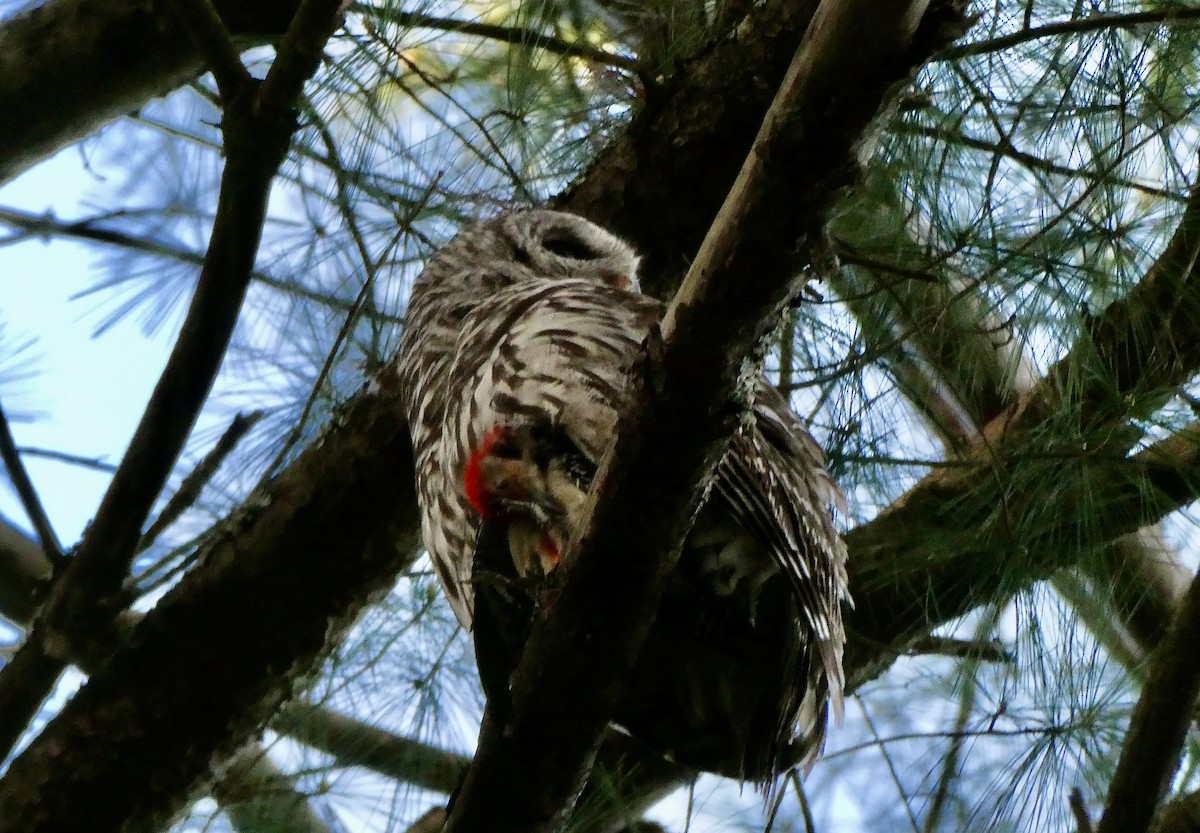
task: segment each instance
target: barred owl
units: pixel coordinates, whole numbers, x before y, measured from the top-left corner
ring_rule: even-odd
[[[465,627],[472,627],[481,534],[485,527],[503,527],[500,547],[516,588],[536,586],[538,577],[555,569],[596,465],[613,437],[629,369],[665,306],[637,290],[637,256],[627,244],[582,217],[545,210],[512,212],[464,231],[433,256],[413,286],[398,361],[413,438],[424,541],[451,606]],[[844,550],[828,508],[840,498],[814,441],[780,395],[763,379],[754,398],[752,418],[735,434],[666,589],[656,622],[615,720],[632,734],[686,765],[743,779],[766,780],[788,765],[809,762],[822,746],[828,705],[840,715],[843,681],[841,604],[848,600]]]

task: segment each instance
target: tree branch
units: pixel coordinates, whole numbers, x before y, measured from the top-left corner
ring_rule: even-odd
[[[1198,576],[1186,593],[1174,622],[1152,659],[1147,680],[1132,714],[1130,724],[1110,787],[1104,812],[1097,827],[1098,833],[1139,833],[1148,829],[1158,805],[1169,789],[1200,692],[1200,580]]]
[[[977,439],[978,427],[998,417],[1037,384],[1032,363],[1023,353],[1018,335],[994,310],[986,309],[975,286],[954,271],[950,263],[932,260],[909,234],[907,219],[890,185],[877,176],[869,177],[855,197],[840,206],[829,233],[843,262],[870,262],[876,254],[898,271],[930,273],[936,281],[895,281],[873,269],[845,265],[828,277],[860,322],[869,347],[898,339],[919,348],[924,363],[913,362],[903,347],[887,360],[906,393],[951,450],[961,450]],[[1177,558],[1158,541],[1152,529],[1113,542],[1090,558],[1081,558],[1081,568],[1094,578],[1091,582],[1072,570],[1058,573],[1050,580],[1106,648],[1135,674],[1140,674],[1144,658],[1163,635],[1189,579]],[[1110,594],[1113,602],[1106,606],[1098,597]],[[1137,304],[1133,294],[1126,303]]]
[[[881,673],[915,639],[985,601],[1013,592],[1075,562],[1081,553],[1152,524],[1200,496],[1200,426],[1192,426],[1131,457],[1085,453],[1076,458],[1053,455],[1041,459],[1030,455],[1001,468],[945,469],[926,478],[874,520],[849,532],[844,538],[851,553],[849,571],[855,610],[847,616],[848,640],[846,666],[851,689]],[[1058,477],[1058,487],[1048,501],[1043,487],[1047,477]],[[944,556],[932,562],[928,555],[945,547]],[[996,484],[998,471],[1003,473],[1003,483]]]
[[[323,824],[305,804],[303,795],[295,791],[287,776],[276,768],[260,745],[249,744],[239,751],[223,770],[221,777],[213,786],[213,791],[220,799],[247,803],[242,807],[227,807],[235,828],[246,833],[263,828],[250,823],[265,818],[279,821],[286,829],[314,833],[329,833],[328,826],[317,827],[317,823]],[[19,627],[28,627],[44,594],[37,591],[43,587],[40,576],[49,572],[49,564],[36,545],[20,532],[0,522],[0,614]],[[81,656],[75,662],[87,671],[96,672],[99,666]],[[21,595],[19,604],[14,604],[7,592],[22,587],[29,588]],[[136,613],[128,618],[137,619]]]
[[[39,540],[42,551],[52,564],[60,562],[64,558],[61,546],[21,458],[4,411],[0,407],[0,457]]]
[[[333,829],[313,809],[307,796],[297,790],[293,779],[277,769],[261,745],[251,742],[239,750],[226,763],[221,777],[213,786],[212,793],[230,820],[235,830],[244,833],[267,833],[284,830],[288,833],[334,833]]]
[[[242,62],[224,22],[210,0],[174,0],[175,13],[183,18],[191,32],[193,42],[198,46],[225,102],[230,102],[240,96],[248,93],[255,82]]]
[[[30,446],[21,446],[16,450],[23,455],[42,458],[111,474],[116,472],[117,466],[106,462],[103,457],[89,457],[52,449]]]
[[[1030,503],[1030,492],[1055,479],[1061,487],[1059,508],[1082,505],[1084,483],[1097,490],[1097,499],[1123,501],[1124,473],[1112,471],[1138,436],[1127,429],[1129,417],[1152,413],[1177,386],[1200,370],[1200,288],[1195,278],[1196,255],[1200,248],[1200,185],[1194,187],[1176,232],[1145,278],[1123,299],[1110,305],[1090,326],[1088,334],[1039,382],[981,429],[981,438],[962,456],[973,465],[935,470],[900,500],[908,508],[922,507],[929,513],[921,533],[895,525],[901,516],[889,512],[846,536],[863,554],[851,560],[852,586],[858,581],[878,582],[899,563],[875,561],[876,557],[904,559],[904,534],[924,534],[927,547],[944,534],[952,539],[967,535],[990,555],[975,552],[976,562],[956,577],[929,578],[946,589],[971,587],[974,577],[993,589],[1016,576],[1044,575],[1045,559],[1029,549],[1035,539],[1040,547],[1055,547],[1054,532],[1065,529],[1060,519],[1051,518]],[[912,601],[926,597],[965,613],[969,596],[953,590],[945,597],[918,582],[891,600],[897,605],[887,612],[889,640],[898,644],[928,630],[929,623],[951,617]],[[1125,518],[1110,518],[1107,533],[1118,527],[1124,534],[1138,531],[1127,518],[1154,520],[1157,497],[1148,497],[1145,504],[1124,505]],[[1067,438],[1048,455],[1042,438],[1052,424]],[[1113,540],[1113,535],[1091,536],[1079,530],[1075,548],[1090,541],[1097,547]],[[876,615],[859,604],[853,618],[870,620]],[[896,616],[908,619],[908,628],[894,629]],[[983,565],[997,573],[990,578],[975,571]],[[1186,444],[1187,432],[1169,442]],[[1164,482],[1163,489],[1177,489],[1179,483]],[[1115,510],[1105,502],[1105,513]]]
[[[86,0],[50,0],[0,25],[0,112],[6,113],[4,130],[0,136],[0,182],[4,182],[63,147],[94,132],[100,126],[134,110],[153,97],[164,94],[202,72],[201,52],[175,14],[176,0],[116,0],[99,4]],[[299,5],[297,0],[273,0],[248,4],[230,0],[216,0],[215,5],[228,29],[247,44],[260,43],[284,31]]]
[[[470,759],[415,740],[398,736],[322,707],[309,706],[302,703],[288,703],[275,716],[270,727],[305,745],[330,753],[341,766],[363,766],[400,781],[433,791],[449,794],[455,790]]]
[[[418,527],[413,481],[396,473],[412,470],[410,443],[394,383],[384,378],[378,390],[354,400],[336,426],[250,501],[200,553],[201,567],[186,574],[134,631],[128,641],[15,761],[0,783],[0,831],[90,831],[152,828],[165,822],[193,790],[211,776],[209,769],[254,733],[291,690],[299,668],[308,668],[370,598],[385,590],[417,549]],[[86,818],[75,811],[81,804],[90,807]]]
[[[380,7],[356,3],[353,9],[365,16],[388,21],[405,27],[420,28],[473,35],[513,45],[535,48],[563,56],[583,58],[603,66],[609,66],[636,73],[638,69],[637,59],[595,47],[584,41],[570,41],[524,27],[506,26],[483,22],[442,18],[424,13],[405,11],[390,7]]]
[[[322,46],[332,32],[337,0],[305,0],[261,89],[228,91],[223,129],[228,160],[223,175],[212,237],[193,302],[178,338],[131,443],[76,554],[53,587],[21,649],[0,674],[0,744],[6,753],[49,691],[77,642],[99,638],[99,645],[112,644],[113,636],[105,633],[124,604],[119,588],[135,551],[141,528],[156,496],[160,493],[210,388],[231,337],[249,281],[265,215],[270,184],[287,151],[295,124],[293,105],[305,77],[315,70]]]
[[[654,102],[635,118],[630,133],[601,158],[565,202],[568,208],[580,209],[602,222],[617,227],[651,254],[649,271],[670,275],[695,247],[732,176],[730,146],[747,147],[767,96],[780,76],[811,11],[811,4],[768,4],[754,21],[773,24],[762,28],[748,26],[735,44],[716,44],[697,58],[693,68],[657,91]],[[971,569],[952,579],[957,563],[944,570],[913,557],[918,549],[927,554],[937,546],[934,538],[944,530],[958,541],[970,525],[946,525],[944,504],[919,502],[896,506],[876,530],[894,522],[893,531],[911,529],[919,535],[896,546],[911,557],[899,561],[899,578],[893,569],[871,574],[872,553],[879,553],[869,531],[851,539],[852,566],[863,557],[866,564],[854,574],[854,594],[860,605],[880,611],[888,602],[892,580],[913,590],[898,607],[898,622],[904,624],[913,599],[928,600],[930,615],[960,609],[959,596],[982,600],[999,582],[994,575],[978,578]],[[888,627],[853,634],[849,666],[859,662],[857,674],[889,650]],[[1113,460],[1107,474],[1117,484],[1128,484],[1157,471],[1165,482],[1187,483],[1186,469],[1172,470],[1167,459],[1154,471],[1137,460],[1122,466]],[[389,482],[406,477],[406,463],[396,458],[343,460],[321,457],[336,468],[356,465],[368,484],[384,468]],[[1175,507],[1191,493],[1184,489],[1159,493],[1152,507],[1143,506],[1128,488],[1123,489],[1125,504],[1143,521]],[[341,528],[364,523],[393,522],[399,503],[394,503],[375,518],[345,506],[322,517]],[[235,583],[221,592],[213,590],[214,607],[195,611],[192,621],[170,618],[184,633],[218,614],[243,585]],[[298,597],[286,614],[294,624],[321,614],[304,608]],[[769,244],[777,265],[789,260],[790,241]],[[1034,460],[1014,459],[1008,472],[1014,476],[1030,470]],[[1043,554],[1046,560],[1067,563],[1074,554],[1056,550]],[[1017,572],[1026,561],[1013,558],[1009,582],[1029,580]],[[680,210],[663,211],[662,194],[675,195]],[[227,646],[209,646],[236,656],[245,648],[234,640]],[[927,513],[936,536],[924,537],[918,533]],[[235,530],[229,546],[245,547],[248,540]],[[287,561],[295,554],[281,547],[272,556]],[[713,176],[694,177],[697,169],[712,170]],[[697,159],[715,161],[711,168],[695,164]],[[937,592],[950,587],[944,605]],[[259,595],[267,585],[251,584]],[[1098,538],[1110,534],[1107,529],[1095,531]],[[331,554],[351,558],[346,550]],[[415,527],[400,528],[413,536]],[[260,679],[251,672],[246,680]]]

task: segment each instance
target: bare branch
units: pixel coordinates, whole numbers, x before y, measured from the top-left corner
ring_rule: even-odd
[[[985,662],[1011,664],[1015,663],[1015,657],[1006,645],[998,639],[986,639],[967,640],[928,635],[918,639],[911,644],[909,651],[913,655],[930,654],[962,658],[971,658]]]
[[[203,568],[187,573],[75,697],[12,764],[0,784],[0,832],[47,833],[77,829],[80,802],[89,807],[85,828],[92,833],[132,828],[151,829],[165,822],[209,772],[210,765],[233,753],[290,693],[298,668],[309,667],[369,600],[385,590],[417,549],[417,519],[412,479],[397,474],[412,469],[410,443],[394,383],[382,377],[380,389],[351,403],[340,422],[251,500],[252,508],[238,515],[201,552]]]
[[[294,109],[305,82],[315,73],[326,43],[342,22],[340,13],[344,0],[303,0],[277,48],[276,57],[257,96],[256,107],[258,117],[279,118],[283,113]]]
[[[1100,545],[1154,523],[1200,496],[1200,426],[1193,426],[1132,456],[1102,454],[1086,455],[1067,473],[1060,457],[1026,457],[1004,471],[1006,484],[1011,477],[1021,484],[1037,482],[1039,467],[1052,466],[1061,486],[1052,502],[1030,490],[1011,493],[1021,504],[1009,513],[997,512],[997,484],[991,463],[972,470],[948,467],[928,476],[876,519],[849,532],[844,538],[851,553],[849,568],[855,609],[847,618],[847,627],[854,635],[847,644],[846,668],[851,688],[879,674],[915,639],[977,605],[1013,591],[1072,563],[1081,553],[1078,544],[1065,550],[1056,541],[1089,542]],[[933,564],[928,560],[930,548],[950,540],[957,542]],[[1099,515],[1086,510],[1094,499],[1104,508]]]
[[[1076,829],[1077,833],[1093,833],[1094,829],[1082,792],[1078,787],[1073,787],[1069,795],[1069,805],[1076,822]]]
[[[330,28],[336,2],[307,0],[277,58],[283,80],[270,83],[275,67],[253,101],[240,97],[228,101],[223,126],[227,156],[212,237],[193,301],[171,354],[126,453],[74,558],[54,587],[21,651],[66,659],[72,651],[63,648],[79,639],[94,639],[126,603],[120,588],[136,548],[145,518],[168,477],[213,382],[233,332],[249,282],[265,216],[269,186],[287,150],[295,123],[293,104],[301,83],[294,77],[302,66],[312,71]],[[0,711],[13,721],[23,717],[10,703],[32,703],[30,693],[18,690],[17,659],[0,673]],[[39,679],[49,679],[48,668]],[[300,46],[287,47],[295,39]]]
[[[679,252],[683,251],[683,247],[678,247],[678,235],[675,239],[670,235],[660,235],[660,240],[654,245],[659,247],[655,249],[660,253],[665,252],[667,247],[674,246],[673,251],[673,257],[679,260]],[[901,507],[895,510],[906,514],[908,521],[917,525],[911,528],[920,528],[920,525],[923,521],[923,515],[917,511],[912,510],[905,507]],[[617,190],[610,193],[610,196],[615,193],[620,195],[619,199],[626,199],[630,200],[630,203],[637,203],[638,196],[637,192],[641,185],[638,186],[628,191],[621,191]],[[863,598],[870,598],[873,591],[871,588],[865,588],[860,593],[856,587],[856,597]],[[684,187],[683,190],[670,190],[670,188],[666,188],[666,190],[662,190],[658,193],[692,193]],[[396,467],[390,477],[402,477],[402,467]],[[661,211],[661,200],[656,200],[656,203],[644,202],[643,205],[648,205],[652,204],[658,206],[658,210]],[[749,66],[754,65],[755,67],[754,61],[747,59],[744,63]],[[668,130],[663,132],[672,138],[679,138],[672,136]],[[971,582],[971,576],[967,575],[964,581]],[[641,238],[644,233],[642,234],[635,234],[635,239]],[[656,228],[654,233],[658,234],[661,232],[661,228]],[[745,44],[739,43],[738,48],[746,48]],[[635,216],[633,222],[638,222],[636,216],[636,211],[631,214]],[[746,90],[750,90],[752,85],[746,85]],[[717,123],[723,125],[725,125],[724,120]],[[680,154],[681,157],[688,158],[685,154]],[[660,176],[657,171],[654,176]],[[650,228],[650,224],[647,224],[646,228]],[[691,168],[692,172],[697,168]],[[709,96],[713,93],[709,91]],[[628,160],[629,156],[626,156],[626,160]],[[672,217],[672,222],[674,222],[674,217]],[[776,247],[776,252],[778,252],[778,247]],[[755,53],[756,57],[759,53]],[[625,149],[629,149],[627,145]],[[684,222],[686,222],[686,218],[684,218]],[[751,97],[750,95],[745,97]]]
[[[204,261],[204,254],[162,241],[135,236],[105,225],[102,218],[68,221],[60,220],[50,215],[36,215],[10,208],[0,208],[0,222],[38,236],[59,236],[102,243],[201,267]],[[309,289],[299,283],[278,278],[256,269],[250,274],[253,280],[271,288],[343,312],[351,312],[354,306],[353,301],[341,299]],[[374,311],[363,313],[379,321],[394,324],[401,323],[402,317]]]
[[[982,387],[993,399],[982,398],[955,374],[982,364],[989,354],[1002,355],[979,331],[973,340],[986,342],[967,361],[956,355],[939,356],[935,342],[933,354],[977,419],[990,420],[964,458],[979,468],[943,467],[934,472],[904,497],[905,504],[921,504],[936,493],[939,507],[972,505],[972,511],[993,513],[993,534],[1021,549],[1023,536],[1031,534],[1027,505],[1015,511],[1004,496],[1012,477],[1024,477],[1010,468],[1031,432],[1049,420],[1073,420],[1073,454],[1111,458],[1097,461],[1096,472],[1124,454],[1136,435],[1118,430],[1131,416],[1150,413],[1175,387],[1200,370],[1200,287],[1194,277],[1196,253],[1200,245],[1200,190],[1197,186],[1188,197],[1187,208],[1169,244],[1142,281],[1122,301],[1113,304],[1092,323],[1088,335],[1038,383],[1008,394],[989,383]],[[941,327],[945,343],[961,346],[970,339],[968,326],[985,319],[975,315],[964,318],[939,285],[922,284],[905,289],[903,309],[936,311],[937,326],[920,325],[932,333]],[[877,522],[852,532],[847,541],[873,541]],[[1174,599],[1165,573],[1159,583],[1166,595],[1153,607],[1169,609]],[[1106,432],[1102,447],[1084,442],[1100,430]],[[1022,575],[1026,565],[1017,558],[1004,566]],[[925,534],[954,533],[932,521]],[[1154,515],[1129,505],[1130,516],[1151,519]],[[851,569],[873,570],[861,558],[853,559]],[[948,515],[929,504],[930,520]],[[928,622],[907,633],[908,639],[926,630]],[[991,374],[998,381],[1008,377],[1002,369]],[[927,611],[933,621],[941,621],[941,612]],[[1113,537],[1101,537],[1096,546],[1113,541]],[[1144,561],[1149,568],[1153,557],[1147,550]],[[880,517],[878,527],[887,527],[890,521]],[[1114,479],[1103,488],[1111,488],[1120,482]],[[878,543],[894,553],[892,544]],[[1125,533],[1138,531],[1122,524]]]
[[[243,747],[226,763],[222,776],[214,785],[212,793],[232,822],[234,829],[243,833],[285,830],[289,833],[333,833],[333,829],[313,809],[306,795],[296,790],[295,781],[277,768],[261,745],[253,742]]]
[[[201,55],[184,27],[176,23],[176,0],[116,0],[99,4],[87,0],[51,0],[2,23],[0,31],[0,112],[6,113],[5,128],[0,137],[0,183],[7,180],[61,148],[95,131],[103,124],[139,108],[146,100],[171,90],[203,71]],[[247,44],[265,42],[269,36],[284,32],[298,5],[297,0],[272,0],[246,4],[233,0],[215,0],[216,7],[229,30]]]
[[[56,450],[30,446],[18,446],[17,451],[23,455],[47,459],[95,470],[111,474],[117,470],[117,466],[107,462],[101,457],[89,457]]]
[[[251,91],[254,81],[241,61],[238,51],[234,46],[229,32],[217,11],[209,0],[175,0],[177,14],[183,18],[194,41],[204,56],[208,68],[212,73],[224,101],[228,102]]]
[[[135,552],[142,524],[174,465],[214,379],[234,329],[250,277],[262,229],[270,185],[288,149],[295,126],[294,103],[304,80],[315,70],[321,50],[331,31],[338,0],[305,0],[285,37],[269,75],[254,98],[237,94],[227,100],[223,129],[227,157],[212,236],[193,302],[176,343],[128,449],[74,558],[56,583],[17,656],[0,673],[0,714],[5,715],[0,740],[6,753],[16,739],[20,723],[27,725],[78,643],[113,644],[114,636],[107,632],[125,601],[119,588]],[[47,808],[35,791],[26,797],[31,819]],[[181,800],[180,796],[157,796],[158,812],[166,800]]]
[[[287,147],[292,127],[275,137],[239,119],[254,117],[239,108],[227,112],[226,127],[229,150],[209,252],[188,315],[131,442],[74,557],[53,586],[49,598],[16,658],[0,672],[0,708],[9,729],[20,722],[28,723],[72,651],[64,648],[78,639],[94,639],[100,629],[106,627],[126,602],[120,591],[148,513],[165,484],[211,386],[237,322],[260,237],[270,183]],[[42,691],[33,690],[19,669],[34,669]],[[7,753],[17,736],[10,731],[0,734],[0,749]]]
[[[227,807],[236,829],[247,831],[262,829],[262,824],[255,825],[248,823],[266,818],[279,822],[276,827],[308,833],[328,833],[329,829],[306,805],[303,796],[295,791],[289,779],[273,765],[262,748],[250,743],[236,754],[213,787],[213,793],[223,801],[236,803]],[[37,593],[29,592],[20,597],[20,603],[15,605],[9,592],[23,586],[38,588],[40,574],[48,571],[49,565],[34,543],[17,531],[0,525],[0,613],[18,626],[27,626],[34,616]],[[76,660],[85,669],[95,671],[96,667],[83,657]]]
[[[4,411],[0,407],[0,456],[26,513],[34,528],[43,552],[52,564],[59,563],[63,558],[62,549],[39,497],[23,464]]]
[[[1166,794],[1179,763],[1179,759],[1200,691],[1200,578],[1196,578],[1187,592],[1169,631],[1152,658],[1147,680],[1132,714],[1130,724],[1108,795],[1104,812],[1097,827],[1098,833],[1138,833],[1149,828],[1158,804]]]
[[[364,766],[402,782],[449,795],[456,788],[470,759],[415,740],[401,737],[324,708],[309,706],[299,703],[290,703],[282,708],[272,721],[272,728],[306,745],[330,753],[341,766]]]

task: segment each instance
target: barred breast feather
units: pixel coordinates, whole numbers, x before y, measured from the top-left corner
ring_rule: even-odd
[[[824,468],[821,451],[780,394],[763,380],[754,396],[752,416],[733,437],[717,471],[712,492],[685,547],[633,687],[643,702],[630,701],[618,716],[632,731],[691,765],[741,777],[765,779],[787,763],[810,760],[822,745],[827,702],[838,715],[842,708],[842,603],[848,601],[845,550],[827,508],[842,498]],[[461,480],[464,466],[487,432],[496,427],[535,422],[553,425],[587,460],[597,462],[613,438],[631,367],[664,306],[610,278],[611,268],[552,275],[524,266],[530,257],[492,225],[470,242],[479,252],[514,246],[513,265],[490,266],[463,249],[428,267],[412,296],[398,368],[404,380],[417,464],[425,543],[455,614],[468,629],[473,621],[472,563],[482,519],[470,506]],[[558,235],[587,221],[543,211]],[[756,688],[742,680],[769,666]]]

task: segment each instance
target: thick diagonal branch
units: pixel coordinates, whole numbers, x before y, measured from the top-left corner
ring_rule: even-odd
[[[773,325],[792,288],[790,265],[761,260],[761,240],[797,240],[806,229],[815,228],[852,170],[849,160],[854,143],[879,108],[887,88],[911,69],[913,41],[926,4],[834,2],[822,4],[797,52],[738,177],[664,321],[661,343],[653,334],[633,380],[614,444],[599,465],[585,529],[572,543],[561,581],[539,612],[513,680],[511,718],[500,732],[483,732],[480,746],[447,822],[447,831],[534,831],[550,829],[568,812],[653,619],[661,591],[702,495],[741,413],[748,356]],[[767,182],[785,180],[804,198],[804,210],[776,213]]]
[[[418,547],[409,439],[394,389],[360,397],[338,424],[243,509],[200,553],[202,566],[188,574],[146,618],[108,662],[14,762],[0,784],[0,831],[101,831],[160,827],[212,774],[209,767],[237,749],[290,693],[299,668],[309,668],[360,609],[388,587]]]
[[[222,91],[225,108],[223,127],[227,157],[212,236],[193,301],[178,338],[127,451],[74,557],[52,586],[50,594],[19,652],[0,674],[0,746],[7,752],[71,656],[79,642],[99,638],[99,645],[113,644],[110,629],[124,603],[119,587],[126,576],[147,515],[166,482],[212,384],[233,332],[248,285],[262,230],[271,182],[285,155],[296,125],[293,107],[303,81],[315,70],[322,46],[334,28],[337,0],[305,0],[285,36],[276,60],[260,89],[246,74],[228,71],[232,47],[207,50],[227,62],[219,78],[237,86]],[[34,816],[46,805],[32,792]],[[201,31],[209,37],[227,37],[218,20],[215,33]]]
[[[1018,333],[983,302],[983,293],[957,272],[952,262],[932,261],[912,235],[891,183],[876,175],[868,178],[855,196],[841,205],[829,231],[844,267],[827,277],[859,320],[868,348],[889,353],[885,361],[903,391],[952,453],[970,446],[980,427],[1015,405],[1037,382],[1031,359],[1024,353]],[[1188,582],[1188,573],[1152,528],[1111,543],[1079,563],[1088,576],[1073,570],[1056,574],[1051,581],[1057,590],[1072,602],[1083,621],[1114,655],[1138,674],[1145,657],[1163,635]],[[905,274],[929,276],[927,280],[904,279]],[[1136,295],[1125,302],[1137,305]]]

